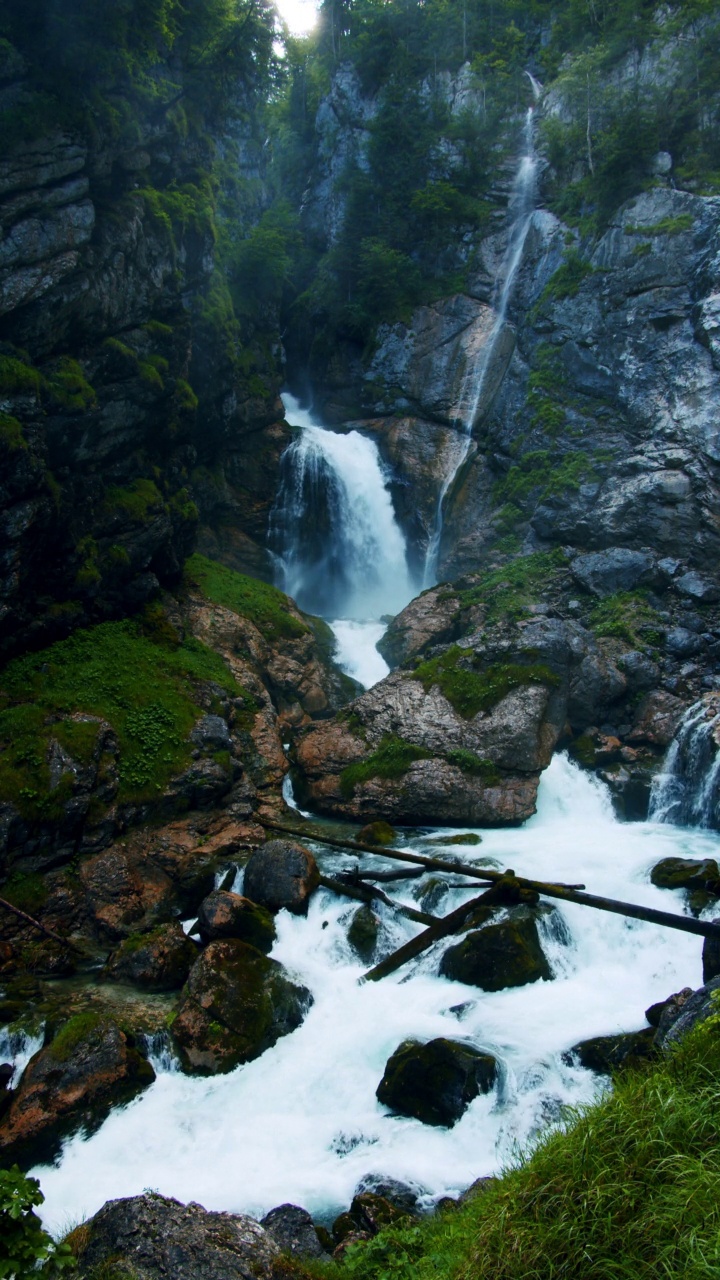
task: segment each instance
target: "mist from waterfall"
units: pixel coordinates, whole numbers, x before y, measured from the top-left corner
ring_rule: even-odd
[[[718,829],[720,822],[720,712],[716,700],[702,700],[691,706],[685,714],[670,746],[661,773],[654,779],[651,791],[649,816],[651,820],[679,825]]]
[[[534,143],[534,104],[525,113],[522,149],[514,179],[508,207],[510,229],[505,254],[495,285],[495,321],[477,362],[467,368],[461,389],[460,402],[462,409],[458,445],[439,493],[435,529],[427,550],[422,586],[427,589],[438,581],[439,556],[443,525],[445,499],[469,453],[473,431],[489,369],[506,322],[507,310],[536,205],[538,161]],[[535,103],[542,92],[541,87],[528,71]]]

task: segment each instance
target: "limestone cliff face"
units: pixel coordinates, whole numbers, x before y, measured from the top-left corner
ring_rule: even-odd
[[[140,115],[136,146],[52,130],[3,154],[0,167],[0,649],[38,643],[82,622],[133,611],[162,586],[173,587],[201,523],[205,541],[234,565],[268,575],[263,543],[266,515],[275,493],[275,467],[287,439],[278,392],[282,368],[267,344],[251,338],[242,353],[218,302],[218,265],[210,211],[204,211],[202,177],[208,158],[196,142],[183,149],[167,126]]]

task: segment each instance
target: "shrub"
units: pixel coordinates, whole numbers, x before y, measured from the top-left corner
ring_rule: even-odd
[[[0,1280],[30,1280],[39,1276],[50,1277],[62,1268],[75,1265],[75,1260],[66,1244],[56,1244],[44,1229],[34,1209],[44,1201],[38,1180],[25,1176],[15,1164],[12,1168],[0,1170]]]

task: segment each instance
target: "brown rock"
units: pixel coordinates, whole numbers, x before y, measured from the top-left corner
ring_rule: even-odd
[[[655,690],[647,695],[638,706],[632,730],[628,737],[630,742],[644,742],[663,747],[668,747],[687,708],[686,702],[662,690]]]
[[[179,922],[172,922],[158,927],[146,934],[131,935],[109,956],[102,977],[122,982],[129,982],[151,991],[167,991],[179,989],[184,983],[197,957],[197,948],[185,934]]]
[[[61,1138],[80,1127],[90,1130],[97,1128],[112,1107],[128,1100],[151,1083],[155,1077],[152,1067],[133,1047],[125,1033],[109,1018],[93,1012],[75,1016],[62,1027],[50,1044],[32,1059],[0,1127],[0,1153],[3,1163],[11,1164],[17,1160],[25,1165],[52,1158],[59,1150]]]
[[[275,927],[271,913],[242,895],[217,889],[202,901],[198,914],[198,929],[203,940],[207,942],[226,937],[238,938],[265,953],[271,951],[276,935]]]
[[[190,974],[178,1013],[172,1025],[172,1034],[180,1048],[187,1069],[198,1074],[227,1073],[240,1063],[252,1060],[300,1025],[313,999],[307,989],[290,981],[282,966],[236,938],[212,942],[198,959]]]
[[[296,914],[306,914],[310,896],[319,884],[319,871],[312,853],[301,845],[289,840],[271,840],[254,852],[246,865],[244,881],[244,893],[254,902],[275,911],[285,908]]]

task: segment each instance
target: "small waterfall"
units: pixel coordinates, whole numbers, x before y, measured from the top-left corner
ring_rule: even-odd
[[[462,417],[458,448],[439,494],[435,531],[428,548],[423,578],[424,589],[438,581],[438,567],[445,499],[460,469],[467,458],[487,376],[505,325],[508,306],[531,224],[536,202],[538,161],[534,144],[534,106],[530,106],[525,115],[522,150],[514,180],[509,203],[510,232],[502,265],[495,287],[495,321],[477,362],[466,371],[460,398]],[[539,98],[542,88],[528,71],[535,102]]]
[[[356,431],[340,434],[321,427],[293,396],[286,394],[283,399],[289,419],[301,432],[282,456],[280,489],[271,515],[269,542],[278,559],[280,585],[305,611],[332,619],[343,618],[362,622],[398,612],[415,594],[408,570],[405,539],[397,523],[388,484],[375,442]]]
[[[45,1024],[41,1023],[35,1030],[27,1030],[16,1028],[11,1025],[4,1028],[0,1031],[0,1063],[10,1063],[15,1069],[9,1085],[12,1090],[17,1088],[24,1071],[29,1062],[43,1047]]]
[[[651,791],[649,817],[658,822],[715,829],[720,829],[720,702],[716,696],[711,696],[692,705],[686,713],[669,748],[662,771],[654,780]]]

